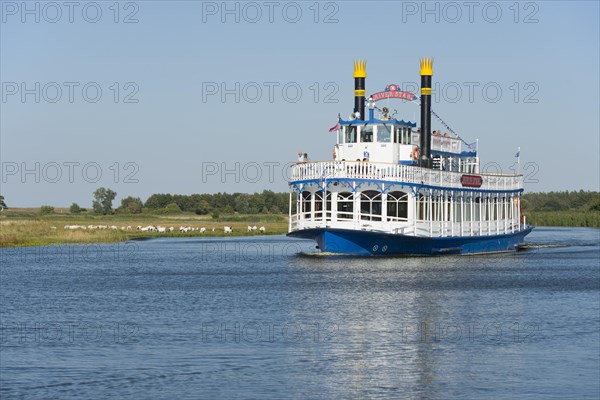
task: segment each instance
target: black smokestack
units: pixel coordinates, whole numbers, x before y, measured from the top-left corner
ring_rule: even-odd
[[[354,112],[360,112],[360,119],[365,120],[365,90],[366,68],[366,60],[359,60],[354,62],[355,97],[355,101]]]
[[[431,93],[432,69],[433,59],[423,58],[420,63],[421,87],[421,121],[420,144],[420,151],[419,166],[427,168],[431,168],[432,164],[431,159]]]

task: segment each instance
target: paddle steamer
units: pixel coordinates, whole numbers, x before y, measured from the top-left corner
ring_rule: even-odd
[[[354,67],[355,93],[354,112],[348,120],[340,119],[332,130],[336,132],[336,142],[332,160],[315,162],[300,160],[292,169],[290,183],[289,236],[315,240],[321,252],[361,255],[429,255],[485,253],[517,250],[532,227],[527,225],[521,210],[521,196],[523,192],[523,176],[516,174],[481,173],[477,147],[470,146],[454,133],[431,132],[431,88],[433,59],[424,58],[420,62],[421,96],[402,91],[397,85],[388,85],[384,91],[365,98],[366,61],[356,61]],[[420,128],[413,122],[395,119],[388,107],[378,108],[377,101],[393,98],[420,102]]]

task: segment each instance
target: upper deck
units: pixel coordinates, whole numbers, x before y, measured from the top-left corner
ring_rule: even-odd
[[[443,189],[462,190],[498,191],[523,191],[523,175],[484,173],[470,174],[441,170],[436,170],[409,165],[375,162],[331,161],[322,162],[314,162],[298,163],[292,167],[290,183],[301,181],[339,179],[366,180],[374,180]]]
[[[420,152],[419,144],[421,134],[419,130],[414,130],[415,124],[407,121],[376,119],[372,118],[367,121],[355,120],[346,121],[340,120],[340,125],[335,146],[336,160],[347,161],[370,161],[409,164],[416,164],[416,156]],[[438,169],[443,169],[468,172],[464,164],[474,165],[478,163],[477,152],[470,149],[463,151],[461,139],[439,131],[434,131],[431,137],[430,148]],[[476,172],[478,168],[470,168],[469,172]]]

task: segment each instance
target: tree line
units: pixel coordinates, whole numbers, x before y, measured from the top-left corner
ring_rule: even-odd
[[[227,214],[236,212],[242,214],[279,214],[287,212],[288,208],[289,193],[278,193],[268,190],[264,190],[260,193],[249,194],[245,193],[234,193],[230,194],[226,193],[182,195],[174,194],[154,194],[149,197],[144,204],[143,207],[149,210],[183,211],[194,212],[200,215],[210,214],[215,212]]]
[[[525,193],[522,198],[522,203],[524,211],[541,212],[574,211],[600,211],[600,192],[592,191],[581,191],[550,192],[540,193]]]
[[[113,210],[112,203],[117,193],[107,188],[99,188],[94,193],[92,208],[94,213],[105,215],[114,213],[125,214],[137,214],[141,213],[164,214],[187,212],[193,212],[199,215],[216,214],[279,214],[287,212],[289,193],[276,193],[267,189],[260,193],[249,194],[245,193],[236,193],[196,194],[186,195],[162,193],[152,194],[144,203],[139,197],[129,196],[122,199],[120,206]],[[73,203],[70,208],[71,213],[76,214],[87,210],[80,207],[77,203]]]

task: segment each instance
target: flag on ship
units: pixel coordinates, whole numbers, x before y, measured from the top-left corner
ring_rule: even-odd
[[[340,122],[338,121],[335,126],[331,127],[329,130],[329,132],[339,131],[341,127]]]

